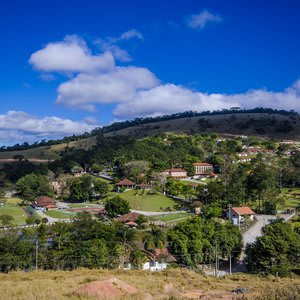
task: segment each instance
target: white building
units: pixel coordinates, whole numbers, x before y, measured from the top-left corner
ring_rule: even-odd
[[[249,207],[247,206],[243,206],[245,207],[230,207],[228,211],[227,212],[227,216],[230,221],[235,225],[238,225],[245,222],[246,220],[247,219],[253,221],[254,219],[255,212]]]
[[[213,165],[212,165],[208,163],[199,162],[197,163],[193,163],[193,165],[195,169],[195,175],[200,175],[207,174],[213,171]]]

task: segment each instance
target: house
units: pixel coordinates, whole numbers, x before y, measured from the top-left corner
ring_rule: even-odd
[[[248,219],[252,221],[254,220],[255,213],[251,208],[247,206],[242,206],[244,207],[230,207],[228,211],[227,212],[227,216],[230,221],[235,225],[239,225],[244,222]]]
[[[165,249],[156,249],[149,251],[144,250],[144,251],[147,256],[148,260],[147,262],[143,264],[143,270],[156,271],[160,271],[166,269],[170,263],[176,262],[176,259],[168,252],[167,248],[163,248]]]
[[[126,178],[127,179],[124,179],[116,184],[117,190],[117,192],[120,192],[122,188],[125,188],[126,190],[131,189],[135,189],[136,185],[136,183]]]
[[[42,197],[38,197],[33,201],[32,206],[33,207],[37,210],[46,210],[53,209],[57,208],[55,200],[53,198],[46,196],[40,196]]]
[[[195,169],[195,175],[201,175],[205,174],[210,173],[213,171],[213,165],[212,165],[208,163],[199,162],[197,163],[193,163],[193,165]]]
[[[148,251],[149,250],[142,250],[146,255],[147,256],[147,260],[141,267],[142,270],[157,271],[161,271],[166,269],[170,263],[176,262],[176,259],[170,254],[166,248],[164,249],[156,249]],[[131,263],[127,261],[127,262],[124,263],[123,268],[124,270],[128,270],[133,269],[133,267]]]
[[[179,168],[171,168],[173,169],[168,169],[163,172],[162,171],[162,175],[169,177],[171,177],[177,179],[182,179],[187,178],[187,171],[183,169]]]
[[[66,181],[52,181],[50,184],[52,189],[55,194],[60,195],[62,194],[67,185]]]
[[[118,220],[116,221],[122,222],[126,224],[130,222],[132,222],[136,223],[137,220],[141,214],[135,212],[131,212],[131,213],[126,214],[115,219]]]

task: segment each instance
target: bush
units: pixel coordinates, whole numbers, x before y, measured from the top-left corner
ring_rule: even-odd
[[[26,223],[27,225],[31,225],[35,224],[35,219],[32,215],[30,218],[29,216],[26,220]]]

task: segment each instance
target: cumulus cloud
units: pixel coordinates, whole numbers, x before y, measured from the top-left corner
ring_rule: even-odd
[[[209,23],[220,23],[222,20],[223,19],[219,16],[215,14],[213,14],[206,10],[204,10],[198,14],[194,14],[187,17],[187,24],[190,28],[197,29],[204,29],[207,25]]]
[[[112,53],[108,51],[98,55],[93,55],[83,39],[75,35],[66,36],[63,41],[51,43],[47,44],[43,49],[39,50],[31,55],[29,62],[36,70],[47,72],[62,72],[66,73],[71,72],[84,72],[107,71],[113,69],[115,65],[114,59]]]
[[[191,110],[197,111],[210,110],[218,110],[238,106],[243,108],[266,107],[281,109],[293,109],[300,112],[300,79],[291,86],[280,92],[269,91],[265,89],[251,90],[236,94],[207,93],[200,91],[195,91],[188,88],[170,83],[163,83],[148,69],[134,66],[122,67],[115,65],[113,58],[107,69],[100,61],[107,55],[111,57],[110,51],[100,55],[94,55],[83,40],[74,35],[66,38],[61,42],[51,43],[41,50],[32,55],[31,60],[34,66],[44,71],[78,71],[72,78],[58,85],[56,103],[70,107],[92,111],[96,109],[97,104],[108,104],[114,107],[114,116],[120,119],[142,116],[151,116],[167,114]],[[84,131],[89,129],[93,124],[93,119],[88,119],[82,123],[58,119],[54,117],[41,119],[29,117],[27,122],[16,122],[22,125],[22,129],[12,129],[27,131],[23,124],[34,123],[33,130],[44,128],[49,133],[50,128],[56,128],[66,134],[76,132],[76,128]],[[196,23],[192,26],[198,27],[205,26],[207,22],[220,21],[206,11],[201,13],[198,19],[194,16],[190,19]],[[48,60],[39,66],[37,54],[41,51],[46,55],[53,52],[46,50],[54,46],[57,58],[52,60],[51,64]],[[110,46],[114,46],[117,41],[129,39],[134,37],[143,38],[135,29],[122,34],[116,38],[111,38]],[[64,61],[63,56],[72,59]],[[14,119],[20,120],[21,115]],[[71,128],[69,132],[66,128]]]
[[[83,109],[91,111],[95,109],[95,103],[116,103],[129,101],[135,97],[137,91],[151,88],[159,84],[159,81],[152,72],[145,68],[131,67],[118,67],[113,71],[108,73],[90,74],[80,74],[71,80],[63,83],[58,88],[58,96],[56,102],[59,104],[63,104],[70,107]]]
[[[49,117],[39,117],[31,115],[23,111],[9,111],[5,114],[0,115],[0,139],[2,143],[4,142],[8,143],[25,141],[30,142],[36,141],[38,137],[39,139],[60,138],[68,135],[77,134],[88,132],[95,128],[95,124],[92,125],[86,122],[73,121],[69,119],[63,119],[55,116]]]
[[[266,107],[277,109],[293,109],[300,112],[300,79],[295,84],[281,92],[274,92],[262,89],[254,90],[250,90],[244,93],[236,94],[224,94],[214,93],[210,94],[206,93],[192,91],[183,87],[172,84],[161,85],[148,90],[138,92],[128,103],[119,103],[113,113],[120,118],[131,118],[137,116],[152,116],[168,114],[191,110],[196,111],[213,110],[217,110],[238,106],[243,108]]]

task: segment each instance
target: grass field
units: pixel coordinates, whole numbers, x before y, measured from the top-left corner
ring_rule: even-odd
[[[283,192],[287,197],[287,201],[286,206],[289,207],[296,207],[300,205],[300,189],[298,188],[289,189],[284,187]]]
[[[49,210],[51,211],[47,211],[43,213],[50,217],[60,219],[67,219],[72,217],[76,214],[71,213],[67,213],[62,211],[54,210]]]
[[[164,221],[166,222],[175,221],[180,219],[184,219],[189,217],[193,215],[192,214],[184,213],[179,213],[177,214],[171,214],[156,216],[151,217],[151,219],[156,220]]]
[[[106,280],[112,278],[116,278],[136,289],[137,293],[133,295],[125,295],[114,299],[134,300],[155,299],[223,299],[229,300],[238,299],[255,299],[259,300],[272,299],[300,299],[295,295],[289,298],[285,297],[273,298],[271,295],[276,287],[291,287],[299,287],[300,283],[299,277],[282,279],[273,277],[260,277],[253,275],[234,275],[230,277],[209,277],[190,271],[178,269],[169,270],[160,272],[108,270],[94,270],[80,269],[73,271],[44,271],[22,272],[13,272],[6,274],[0,274],[1,299],[12,300],[78,300],[105,299],[103,298],[93,298],[85,296],[80,296],[76,293],[80,288],[94,281]],[[238,288],[246,288],[250,291],[243,297],[234,296],[231,291]],[[263,293],[270,297],[258,297]],[[110,290],[108,287],[105,292]]]
[[[21,206],[19,206],[19,204],[21,201],[20,199],[14,198],[10,198],[12,199],[8,199],[4,206],[5,207],[0,207],[0,215],[9,215],[13,217],[14,219],[13,225],[21,225],[26,224],[26,219],[27,217]]]
[[[122,199],[128,200],[130,204],[132,209],[146,211],[163,211],[170,207],[171,210],[175,210],[178,205],[178,202],[177,202],[172,199],[167,197],[162,194],[158,193],[152,194],[147,191],[146,190],[144,194],[143,195],[141,191],[134,190],[130,190],[132,191],[126,191],[122,193],[118,194]]]

